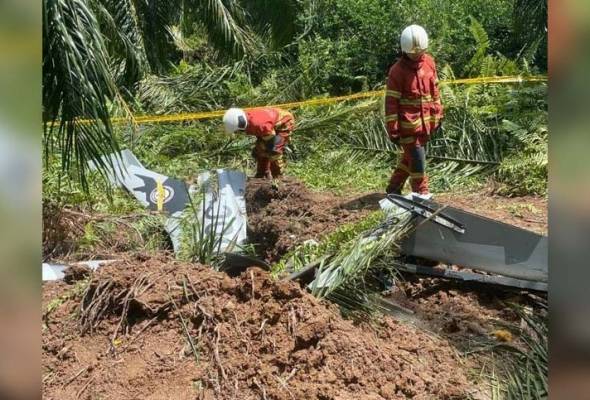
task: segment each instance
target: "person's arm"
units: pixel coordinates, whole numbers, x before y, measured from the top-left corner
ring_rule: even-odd
[[[390,68],[386,85],[385,100],[385,122],[389,138],[394,141],[399,139],[399,100],[401,97],[401,84],[398,77],[393,72],[393,68]]]
[[[434,115],[436,122],[435,132],[439,130],[441,126],[442,122],[443,114],[443,107],[441,102],[438,77],[435,63],[433,59],[434,79],[433,92],[432,96],[434,103]]]

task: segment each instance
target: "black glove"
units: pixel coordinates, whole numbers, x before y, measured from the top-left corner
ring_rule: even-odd
[[[435,129],[434,132],[434,134],[438,136],[438,135],[442,135],[444,132],[442,125],[442,120]]]

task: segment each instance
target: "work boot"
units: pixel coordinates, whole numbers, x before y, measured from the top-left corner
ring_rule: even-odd
[[[272,175],[270,171],[265,171],[267,172],[257,172],[254,176],[254,178],[259,178],[259,179],[263,178],[271,180],[273,179]]]
[[[401,188],[397,187],[392,186],[394,185],[389,184],[386,188],[386,194],[392,194],[401,195]]]

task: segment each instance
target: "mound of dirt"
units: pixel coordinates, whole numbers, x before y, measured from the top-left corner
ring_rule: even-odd
[[[131,259],[103,267],[91,277],[81,300],[72,294],[84,281],[69,285],[62,282],[46,284],[44,288],[44,310],[51,303],[52,312],[44,317],[42,357],[43,371],[43,396],[47,399],[282,399],[437,399],[466,398],[467,380],[451,346],[445,341],[388,318],[371,326],[342,319],[336,306],[318,300],[304,291],[295,283],[274,281],[266,272],[253,267],[234,279],[205,267],[181,263],[163,258],[144,260]],[[63,303],[55,308],[56,297]]]
[[[347,201],[325,193],[314,193],[309,191],[303,183],[293,177],[284,177],[281,181],[278,188],[273,188],[270,182],[264,179],[249,179],[246,188],[246,199],[248,219],[248,233],[249,241],[255,244],[258,254],[270,262],[276,261],[295,246],[300,244],[310,239],[318,240],[321,236],[333,230],[341,224],[356,221],[367,214],[367,210],[345,206]]]

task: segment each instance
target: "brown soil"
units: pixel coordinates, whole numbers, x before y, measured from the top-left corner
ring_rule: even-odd
[[[43,289],[43,308],[58,297],[66,300],[44,319],[42,356],[43,372],[43,396],[47,399],[265,399],[432,399],[465,398],[468,388],[467,380],[451,346],[444,340],[386,318],[374,326],[343,320],[335,306],[317,300],[294,283],[273,281],[266,272],[253,268],[234,279],[205,267],[180,263],[166,258],[150,259],[127,259],[105,266],[93,275],[83,301],[68,296],[74,286],[62,282],[46,284]],[[195,351],[189,345],[187,332],[193,342]]]
[[[260,179],[250,179],[247,184],[246,193],[246,198],[248,221],[248,236],[250,241],[256,245],[257,253],[267,261],[274,262],[294,247],[310,239],[319,240],[321,236],[333,230],[341,224],[356,221],[366,215],[367,211],[363,206],[351,206],[351,199],[338,198],[331,194],[310,192],[303,183],[293,177],[284,177],[280,184],[278,189],[273,188],[268,180]]]
[[[89,221],[89,217],[81,214],[67,213],[67,210],[50,201],[44,199],[42,206],[42,244],[43,260],[65,256],[78,249],[78,240],[84,233],[84,226]]]
[[[485,192],[480,193],[456,194],[447,193],[436,196],[434,200],[441,203],[446,204],[490,218],[526,229],[541,234],[547,235],[547,198],[532,196],[527,196],[510,198],[495,195],[491,195]]]

